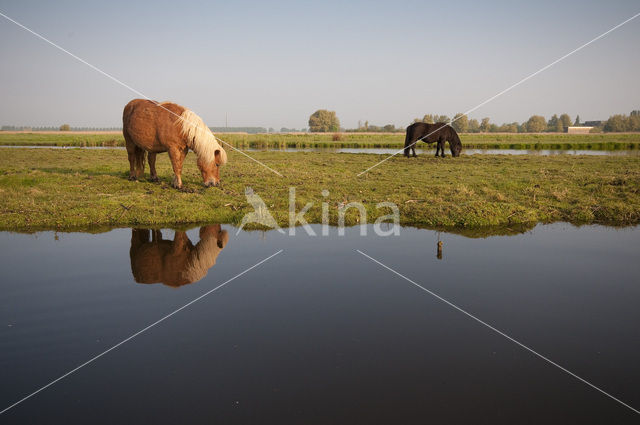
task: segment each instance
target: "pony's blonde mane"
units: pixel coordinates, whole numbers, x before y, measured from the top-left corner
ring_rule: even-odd
[[[214,135],[199,116],[189,109],[186,109],[180,116],[181,134],[186,138],[188,147],[195,152],[199,159],[208,164],[214,161],[215,157],[215,152],[219,149],[221,157],[221,164],[227,163],[227,157],[226,153]]]
[[[221,240],[223,247],[219,247],[219,239],[214,236],[208,236],[198,242],[191,254],[185,269],[181,274],[184,279],[191,283],[195,282],[203,278],[215,263],[218,256],[224,247],[225,240],[223,235]]]

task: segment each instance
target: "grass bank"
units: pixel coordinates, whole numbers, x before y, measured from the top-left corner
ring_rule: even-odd
[[[462,134],[461,139],[465,148],[505,149],[545,149],[564,150],[573,149],[596,150],[631,150],[640,148],[640,133],[607,133],[582,135],[578,134],[551,133],[531,134],[514,134],[495,133],[491,134]],[[404,143],[404,134],[396,133],[342,133],[338,136],[320,133],[298,134],[217,134],[221,139],[241,149],[254,148],[260,149],[267,148],[276,149],[295,148],[402,148]],[[103,147],[124,146],[124,140],[121,134],[25,133],[0,133],[0,145],[27,146],[31,145],[46,146],[66,146]]]
[[[296,187],[297,212],[309,202],[315,203],[306,216],[309,222],[321,222],[321,202],[329,202],[331,223],[337,223],[337,207],[356,200],[365,206],[369,221],[389,213],[389,209],[378,209],[376,203],[387,201],[398,204],[402,224],[432,227],[476,228],[481,226],[512,225],[540,222],[565,221],[577,223],[635,224],[640,222],[640,157],[536,156],[503,156],[481,155],[439,159],[424,155],[414,159],[395,157],[361,177],[356,175],[385,156],[358,154],[254,152],[255,157],[285,175],[281,178],[234,151],[229,153],[229,164],[221,170],[223,185],[219,188],[203,188],[193,153],[187,157],[183,177],[185,190],[181,192],[170,188],[171,171],[167,154],[158,156],[159,183],[127,181],[128,161],[123,150],[98,150],[14,149],[6,148],[0,156],[0,230],[68,229],[101,226],[161,226],[204,222],[239,223],[244,214],[253,210],[244,196],[247,185],[259,194],[281,225],[288,224],[289,187]],[[357,210],[349,209],[346,223],[353,224],[358,220]],[[323,188],[330,192],[325,199],[321,194]]]

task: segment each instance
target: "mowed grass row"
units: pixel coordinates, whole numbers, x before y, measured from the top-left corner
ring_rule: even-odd
[[[262,198],[277,221],[284,226],[288,225],[289,187],[296,187],[296,212],[310,202],[314,203],[305,216],[309,222],[321,222],[322,202],[329,202],[331,224],[337,224],[339,206],[356,201],[365,205],[369,223],[391,211],[375,207],[379,202],[388,201],[399,205],[401,224],[431,227],[475,228],[559,221],[578,223],[635,224],[640,222],[640,157],[538,156],[503,156],[479,155],[440,159],[425,155],[412,159],[395,157],[361,177],[356,175],[385,156],[359,154],[255,152],[253,156],[284,175],[279,177],[237,152],[229,152],[229,164],[221,169],[222,184],[221,188],[203,188],[193,153],[187,157],[183,175],[185,191],[170,188],[171,172],[167,154],[158,156],[159,183],[128,181],[128,162],[124,150],[38,149],[6,149],[0,155],[0,230],[69,229],[102,226],[172,226],[191,223],[215,222],[239,224],[245,213],[254,211],[245,199],[245,188],[250,187]],[[356,224],[360,217],[355,209],[349,209],[346,216],[346,224]],[[321,195],[323,189],[330,191],[326,198]]]
[[[640,133],[606,133],[585,135],[557,133],[525,134],[474,134],[461,134],[462,145],[467,148],[510,149],[560,149],[615,150],[631,150],[640,148]],[[329,134],[325,133],[290,134],[237,134],[217,134],[221,139],[230,144],[241,149],[254,148],[340,148],[402,148],[404,143],[404,133],[374,133],[370,134],[352,133]],[[29,146],[29,145],[52,146],[113,147],[124,146],[123,135],[115,133],[78,134],[68,133],[0,133],[0,145]]]

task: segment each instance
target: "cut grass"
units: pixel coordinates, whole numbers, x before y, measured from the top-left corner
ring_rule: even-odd
[[[389,213],[388,209],[377,209],[376,203],[388,201],[399,205],[401,224],[437,228],[479,228],[485,226],[512,226],[542,222],[565,221],[577,223],[635,224],[640,222],[640,157],[538,156],[505,156],[479,155],[440,159],[423,155],[417,158],[394,157],[361,177],[356,175],[385,157],[367,154],[253,152],[252,156],[285,175],[281,178],[238,153],[229,151],[229,165],[221,169],[222,184],[221,188],[203,188],[193,153],[187,157],[183,173],[185,191],[177,191],[169,186],[172,175],[167,155],[159,155],[157,164],[161,183],[127,181],[128,163],[125,151],[119,150],[7,149],[0,154],[0,230],[70,229],[103,226],[171,226],[192,223],[214,222],[239,224],[245,213],[254,211],[244,196],[246,187],[252,187],[282,226],[288,226],[289,187],[296,187],[296,212],[309,202],[314,203],[305,217],[311,223],[321,223],[321,202],[329,202],[331,224],[337,224],[337,206],[357,200],[366,207],[369,222]],[[356,209],[349,209],[346,224],[356,224],[359,218]],[[328,198],[321,195],[323,188],[329,191]]]
[[[465,148],[505,149],[544,149],[565,150],[569,149],[600,150],[631,150],[640,148],[640,133],[621,134],[617,133],[585,134],[587,135],[556,133],[532,134],[462,134],[461,139]],[[333,134],[323,133],[310,133],[308,134],[217,134],[221,139],[240,149],[256,148],[260,149],[273,148],[281,149],[291,148],[403,148],[405,134],[398,133],[376,134],[341,133],[338,141]],[[125,146],[122,134],[92,134],[0,133],[0,145],[9,146],[67,146],[102,147]]]

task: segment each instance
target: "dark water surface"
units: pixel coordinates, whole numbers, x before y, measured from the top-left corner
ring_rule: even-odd
[[[478,238],[442,233],[443,259],[436,258],[437,232],[405,227],[394,237],[359,236],[359,228],[350,228],[343,237],[332,227],[329,237],[308,237],[300,227],[294,237],[273,232],[239,232],[231,226],[211,226],[184,232],[119,229],[100,234],[43,232],[35,234],[0,233],[2,279],[0,285],[0,411],[280,250],[283,252],[232,281],[1,415],[0,423],[239,423],[307,424],[544,423],[616,424],[639,423],[639,415],[358,253],[357,248],[635,408],[640,408],[640,229],[558,224],[539,226],[526,234]]]

